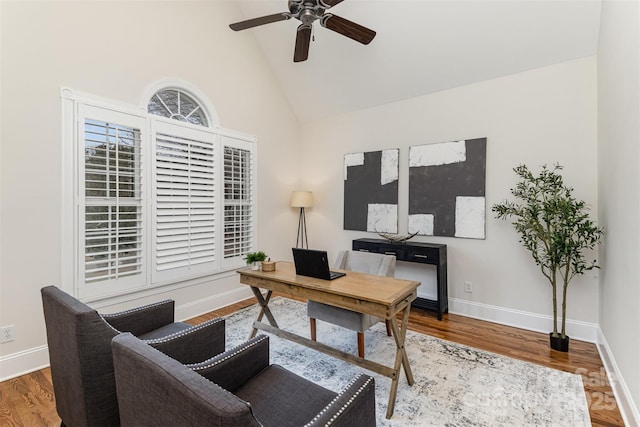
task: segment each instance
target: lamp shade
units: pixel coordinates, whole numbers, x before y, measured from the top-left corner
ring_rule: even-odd
[[[312,192],[308,191],[293,191],[291,198],[291,207],[302,208],[307,208],[313,206],[313,197]]]

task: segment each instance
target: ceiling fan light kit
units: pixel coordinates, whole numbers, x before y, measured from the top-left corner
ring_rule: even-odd
[[[288,4],[289,12],[284,12],[251,19],[231,24],[230,28],[235,31],[239,31],[263,25],[295,18],[301,22],[297,30],[293,62],[305,61],[308,57],[313,22],[318,20],[321,26],[340,34],[365,45],[369,44],[375,36],[376,32],[339,16],[326,12],[326,10],[342,2],[344,0],[289,0]]]

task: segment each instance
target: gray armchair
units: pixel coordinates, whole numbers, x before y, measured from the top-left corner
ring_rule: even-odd
[[[62,420],[62,426],[74,427],[79,426],[116,426],[120,424],[111,351],[111,339],[124,331],[131,332],[163,352],[186,364],[200,361],[224,351],[225,343],[225,319],[219,318],[194,326],[181,322],[174,322],[174,301],[168,300],[114,314],[101,315],[95,310],[54,286],[49,286],[41,289],[52,377],[57,411]]]
[[[310,329],[311,339],[316,341],[317,335],[316,318],[357,332],[358,356],[364,358],[364,332],[383,319],[371,315],[359,313],[346,309],[314,301],[309,300],[307,304],[307,313],[310,319]],[[353,271],[374,275],[394,277],[395,272],[396,256],[356,251],[340,251],[332,268]],[[387,334],[391,336],[390,324],[386,321]]]
[[[192,427],[207,426],[229,427],[244,426],[284,427],[317,426],[376,426],[374,378],[362,374],[353,380],[339,395],[294,374],[277,365],[269,365],[269,338],[263,334],[235,348],[204,362],[185,366],[161,353],[129,334],[121,334],[112,341],[117,391],[121,420],[124,427],[152,426],[157,427],[188,426]]]

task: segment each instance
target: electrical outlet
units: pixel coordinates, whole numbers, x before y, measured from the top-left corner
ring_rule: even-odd
[[[4,343],[14,341],[15,339],[15,327],[14,325],[11,325],[0,328],[0,343]]]
[[[472,291],[472,282],[468,281],[465,281],[464,284],[464,288],[465,292],[471,293]]]

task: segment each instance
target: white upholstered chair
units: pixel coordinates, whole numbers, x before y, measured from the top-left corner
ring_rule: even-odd
[[[316,320],[322,320],[357,332],[358,353],[359,357],[364,357],[364,332],[383,319],[368,314],[364,314],[314,301],[309,300],[307,306],[307,312],[310,319],[311,339],[316,341]],[[368,274],[393,277],[395,272],[396,257],[392,255],[355,251],[340,251],[332,268],[336,269],[354,271]],[[391,335],[390,325],[386,321],[387,335]]]

